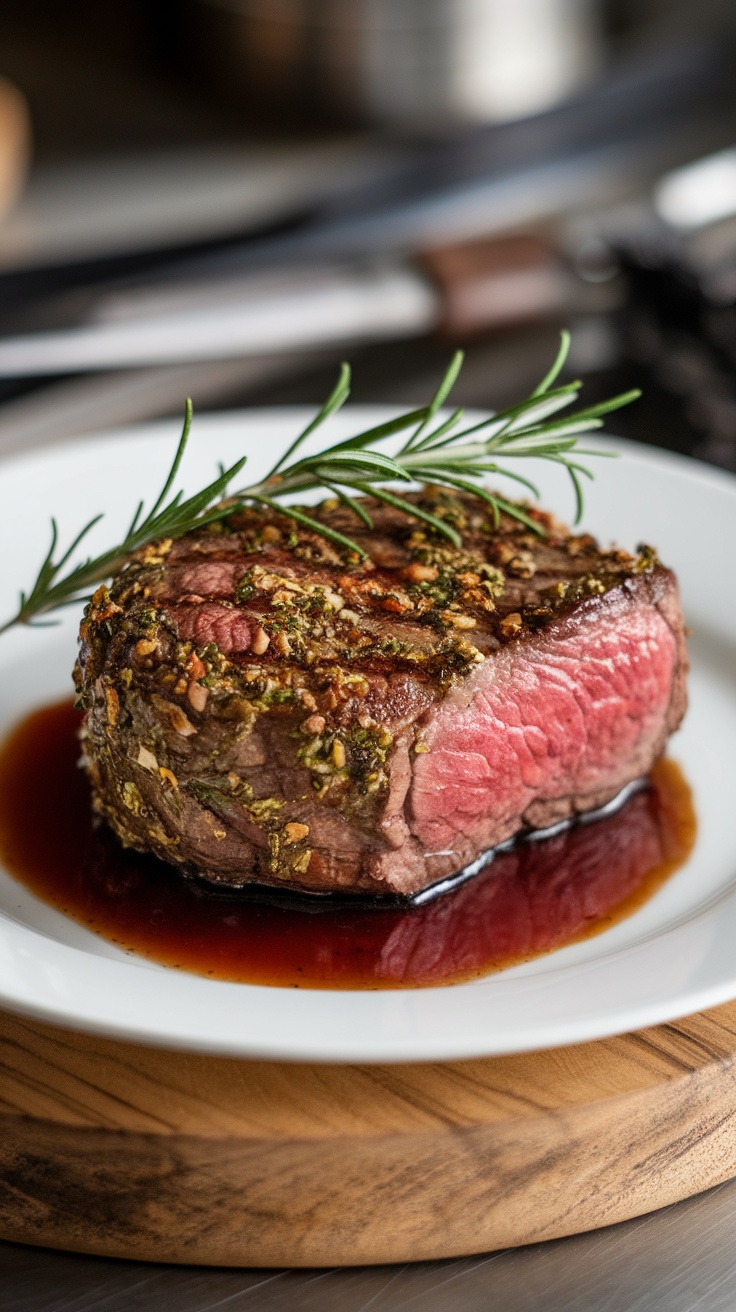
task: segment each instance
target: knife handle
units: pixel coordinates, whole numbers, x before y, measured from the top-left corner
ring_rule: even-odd
[[[577,280],[553,248],[534,236],[519,235],[448,246],[427,252],[420,257],[419,265],[441,291],[444,308],[440,331],[443,336],[455,339],[466,339],[492,329],[544,318],[569,306],[578,287]]]
[[[19,194],[24,183],[30,158],[31,136],[29,113],[25,99],[19,90],[7,79],[0,77],[0,216],[6,213]]]

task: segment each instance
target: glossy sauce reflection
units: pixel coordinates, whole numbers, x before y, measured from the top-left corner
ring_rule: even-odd
[[[15,730],[0,752],[0,855],[7,869],[38,896],[119,946],[167,965],[220,979],[269,985],[368,989],[447,984],[478,977],[600,932],[639,908],[686,858],[693,845],[696,827],[690,791],[677,765],[665,760],[656,765],[649,788],[633,796],[619,813],[536,843],[520,843],[467,883],[421,907],[303,909],[302,905],[281,906],[240,895],[227,899],[200,889],[163,863],[122,849],[106,829],[92,826],[87,780],[78,768],[77,715],[67,702],[36,711]]]

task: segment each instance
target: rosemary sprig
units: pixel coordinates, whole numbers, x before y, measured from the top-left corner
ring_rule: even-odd
[[[526,400],[462,429],[462,408],[435,424],[460,370],[464,355],[457,351],[430,403],[308,456],[298,453],[312,433],[344,404],[349,395],[350,369],[343,363],[338,382],[322,408],[261,481],[228,494],[227,487],[247,462],[244,456],[194,496],[184,499],[181,490],[167,501],[186,449],[192,418],[191,401],[186,402],[184,425],[171,468],[158,497],[148,514],[140,502],[123,542],[96,557],[83,559],[64,572],[73,554],[101,518],[98,514],[86,524],[59,558],[54,559],[58,540],[56,520],[52,520],[51,545],[29,593],[21,593],[18,612],[0,627],[0,634],[19,624],[43,625],[40,616],[85,599],[91,588],[113,575],[139,548],[163,538],[176,538],[230,514],[235,504],[263,504],[362,558],[367,554],[356,541],[310,516],[303,506],[281,506],[278,500],[322,488],[341,500],[369,530],[374,525],[369,510],[350,494],[356,492],[402,510],[460,547],[461,539],[451,524],[403,498],[394,484],[425,482],[473,493],[489,505],[497,524],[502,511],[541,534],[540,526],[520,507],[482,485],[488,474],[507,476],[538,496],[534,483],[497,462],[508,457],[544,459],[561,465],[569,474],[575,495],[577,523],[583,511],[582,477],[593,478],[591,471],[570,456],[608,454],[577,448],[579,435],[602,427],[602,417],[640,396],[636,389],[562,418],[556,416],[577,399],[581,385],[577,380],[554,388],[569,351],[570,335],[563,331],[558,355],[544,379]],[[400,449],[392,456],[375,449],[378,442],[411,429]]]
[[[157,540],[182,536],[194,526],[202,526],[226,516],[231,508],[220,504],[229,482],[244,467],[246,456],[239,460],[198,493],[184,501],[181,490],[164,505],[183,458],[190,432],[193,412],[191,400],[187,397],[183,428],[174,459],[162,489],[152,508],[141,521],[144,505],[140,501],[124,541],[93,559],[89,557],[76,564],[64,575],[63,570],[76,549],[103,516],[97,514],[81,529],[63,555],[54,560],[58,537],[57,520],[52,519],[51,545],[29,593],[21,592],[18,611],[0,629],[0,635],[19,623],[42,628],[50,622],[39,621],[38,616],[87,599],[84,594],[117,571],[137,549]]]
[[[633,390],[561,419],[555,416],[577,399],[581,385],[579,380],[554,388],[571,346],[569,333],[563,331],[558,355],[545,377],[526,400],[466,428],[459,428],[464,413],[460,408],[436,427],[432,426],[461,369],[463,354],[456,352],[430,404],[350,438],[319,453],[291,460],[322,419],[335,412],[349,395],[349,370],[343,365],[338,383],[315,420],[302,432],[262,483],[240,489],[235,495],[241,501],[259,500],[277,508],[273,499],[323,488],[333,493],[371,528],[370,513],[350,496],[351,491],[371,496],[427,523],[458,547],[462,540],[452,526],[385,487],[386,482],[428,482],[473,493],[489,504],[497,524],[502,510],[540,534],[542,528],[521,508],[485,488],[480,481],[490,474],[501,475],[520,483],[538,497],[537,489],[527,478],[497,463],[502,458],[542,458],[561,465],[570,477],[575,497],[577,524],[584,510],[581,477],[593,478],[591,471],[570,456],[608,454],[577,449],[578,436],[603,426],[602,416],[638,398],[639,390]],[[366,553],[358,543],[324,526],[300,510],[298,515],[290,508],[282,512],[363,557]],[[373,449],[380,440],[408,429],[413,430],[393,458]]]

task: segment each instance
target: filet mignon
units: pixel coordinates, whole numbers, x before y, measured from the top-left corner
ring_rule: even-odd
[[[85,718],[85,757],[98,809],[122,840],[225,886],[262,882],[298,889],[411,895],[458,870],[524,828],[542,828],[601,805],[650,768],[684,714],[687,661],[676,581],[651,550],[602,552],[590,536],[571,534],[544,512],[526,509],[547,535],[542,537],[508,516],[496,528],[484,503],[469,495],[425,488],[414,499],[459,530],[462,550],[399,510],[368,501],[376,530],[369,534],[343,505],[326,501],[314,514],[359,542],[370,555],[363,562],[276,513],[242,508],[220,524],[143,550],[88,605],[82,625],[77,681]]]

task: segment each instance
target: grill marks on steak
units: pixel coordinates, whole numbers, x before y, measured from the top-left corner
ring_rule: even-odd
[[[537,511],[549,535],[541,540],[509,518],[495,530],[477,499],[427,490],[416,497],[459,528],[464,548],[457,550],[398,511],[370,503],[376,529],[369,537],[346,509],[327,502],[316,514],[361,541],[371,559],[359,564],[279,515],[241,510],[221,527],[147,549],[93,600],[82,627],[78,682],[87,713],[85,753],[98,808],[124,841],[230,886],[260,880],[316,890],[413,892],[461,868],[523,827],[541,827],[601,804],[650,768],[684,713],[686,656],[675,580],[651,554],[602,553],[588,536],[573,536]]]
[[[189,599],[187,604],[167,606],[167,613],[174,621],[180,638],[194,642],[195,647],[201,648],[214,643],[225,656],[247,652],[251,649],[254,625],[237,610],[213,601],[205,601],[200,597]]]

